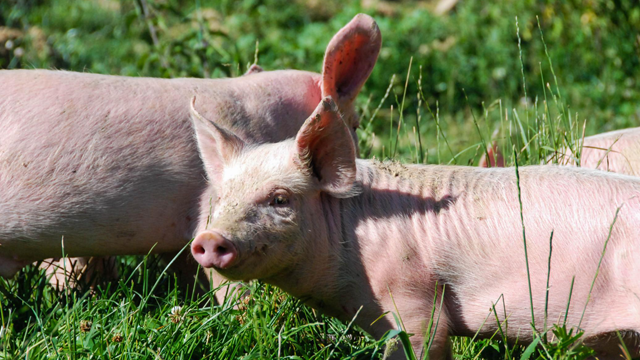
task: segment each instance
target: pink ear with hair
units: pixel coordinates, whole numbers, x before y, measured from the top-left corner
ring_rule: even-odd
[[[322,97],[331,96],[337,103],[340,109],[344,109],[351,104],[368,78],[375,65],[381,46],[381,35],[378,27],[373,18],[365,14],[358,14],[332,38],[326,50],[323,67],[322,80]]]
[[[487,151],[482,156],[479,162],[478,167],[504,167],[505,165],[504,157],[498,146],[496,141],[493,141],[491,145],[487,147]],[[488,154],[488,159],[486,158]]]
[[[260,66],[256,64],[252,64],[249,68],[243,75],[244,76],[245,76],[262,72],[265,71]]]
[[[243,141],[235,135],[229,131],[202,116],[195,108],[195,102],[196,98],[194,97],[190,105],[190,113],[196,136],[198,149],[200,156],[203,161],[209,179],[213,181],[219,182],[225,165],[230,163],[241,152],[245,145]]]
[[[298,133],[295,140],[295,148],[294,161],[300,168],[318,181],[320,189],[336,197],[347,197],[351,195],[356,177],[355,148],[349,130],[339,114],[336,104],[331,97],[325,97],[312,114],[304,123]]]

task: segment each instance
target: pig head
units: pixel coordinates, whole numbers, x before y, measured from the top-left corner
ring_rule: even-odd
[[[340,209],[335,199],[351,197],[360,192],[355,180],[355,147],[350,138],[349,130],[341,118],[331,120],[338,115],[337,106],[328,96],[318,106],[299,131],[296,138],[279,143],[260,146],[259,151],[270,156],[256,158],[256,149],[216,123],[207,120],[194,109],[193,116],[200,151],[212,186],[204,194],[203,205],[207,197],[214,197],[217,205],[213,210],[203,207],[196,237],[191,245],[192,254],[202,266],[214,269],[228,279],[239,280],[261,279],[281,287],[295,296],[311,300],[310,305],[325,303],[335,304],[337,300],[324,297],[342,285],[332,282],[337,278],[347,279],[349,274],[340,274],[342,261],[339,254],[325,241],[335,226],[340,227],[339,221],[328,226],[324,221],[326,217],[333,219],[339,216]],[[320,309],[327,314],[346,319],[341,310],[322,305]]]

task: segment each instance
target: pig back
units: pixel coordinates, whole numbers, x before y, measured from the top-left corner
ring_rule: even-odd
[[[188,104],[195,91],[188,83],[146,78],[133,78],[52,71],[1,71],[0,78],[0,163],[0,239],[4,251],[22,258],[37,258],[60,255],[61,240],[64,236],[66,253],[72,255],[89,255],[147,253],[156,242],[155,251],[169,251],[181,248],[189,237],[194,205],[205,184],[204,172],[196,150],[188,115]],[[208,81],[210,98],[216,96],[215,81]]]
[[[607,171],[632,175],[636,176],[640,175],[640,128],[631,128],[606,133],[588,137],[584,139],[581,157],[581,167],[595,168]]]

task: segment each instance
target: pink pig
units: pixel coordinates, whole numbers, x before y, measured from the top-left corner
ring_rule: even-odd
[[[591,136],[584,139],[580,163],[582,167],[597,169],[636,176],[640,176],[640,128],[627,128],[629,129],[618,130]],[[565,162],[574,164],[573,159],[569,160],[569,156],[564,156]]]
[[[291,70],[266,72],[255,66],[244,76],[232,79],[172,79],[136,78],[56,71],[34,70],[0,71],[0,240],[0,276],[10,277],[23,266],[38,259],[60,256],[62,238],[66,254],[74,256],[137,254],[174,252],[183,248],[193,236],[200,208],[215,207],[215,199],[206,198],[206,204],[198,204],[206,185],[204,168],[198,152],[189,115],[189,100],[197,94],[199,107],[207,117],[232,130],[246,143],[274,142],[293,136],[324,95],[336,97],[349,125],[349,140],[354,143],[359,120],[354,111],[353,101],[374,67],[381,44],[379,28],[371,17],[361,13],[336,34],[327,47],[322,74]]]
[[[613,131],[591,136],[584,138],[580,158],[580,166],[586,168],[597,169],[624,174],[640,176],[640,127]],[[482,155],[478,166],[483,167],[504,167],[504,156],[498,147],[495,141],[487,149],[487,153]],[[571,151],[567,149],[564,154],[559,154],[558,163],[562,164],[575,165],[576,161]],[[488,162],[486,154],[490,155]]]
[[[349,129],[331,99],[326,97],[292,140],[253,147],[220,126],[193,112],[198,144],[211,184],[200,204],[215,198],[216,208],[202,207],[198,234],[190,247],[195,258],[205,268],[214,268],[225,277],[238,280],[260,279],[280,287],[323,313],[348,321],[358,314],[354,322],[377,338],[396,326],[392,312],[399,316],[417,354],[421,353],[435,297],[437,301],[429,355],[432,360],[451,356],[447,341],[449,335],[490,337],[498,331],[498,321],[509,340],[527,344],[533,340],[532,321],[539,332],[547,332],[552,324],[562,323],[585,330],[584,342],[606,355],[619,353],[617,329],[634,357],[640,355],[640,280],[640,178],[572,167],[538,166],[487,169],[474,167],[410,165],[357,159]],[[548,309],[545,315],[547,267],[551,256]],[[528,270],[531,276],[532,303],[529,297]],[[526,232],[526,256],[522,232]],[[591,283],[599,270],[592,292]],[[599,267],[599,261],[605,247],[606,251]],[[392,356],[403,358],[399,350]],[[550,255],[550,237],[554,248]]]

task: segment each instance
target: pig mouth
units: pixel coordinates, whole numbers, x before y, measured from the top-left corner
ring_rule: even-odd
[[[246,276],[250,273],[254,273],[256,269],[260,268],[262,263],[261,258],[267,255],[269,246],[267,244],[257,245],[252,246],[246,251],[242,251],[239,249],[237,260],[233,262],[229,267],[221,268],[214,266],[213,269],[232,280],[241,280],[246,281],[251,280],[255,277],[250,276]],[[256,264],[258,266],[252,266],[252,264]]]

